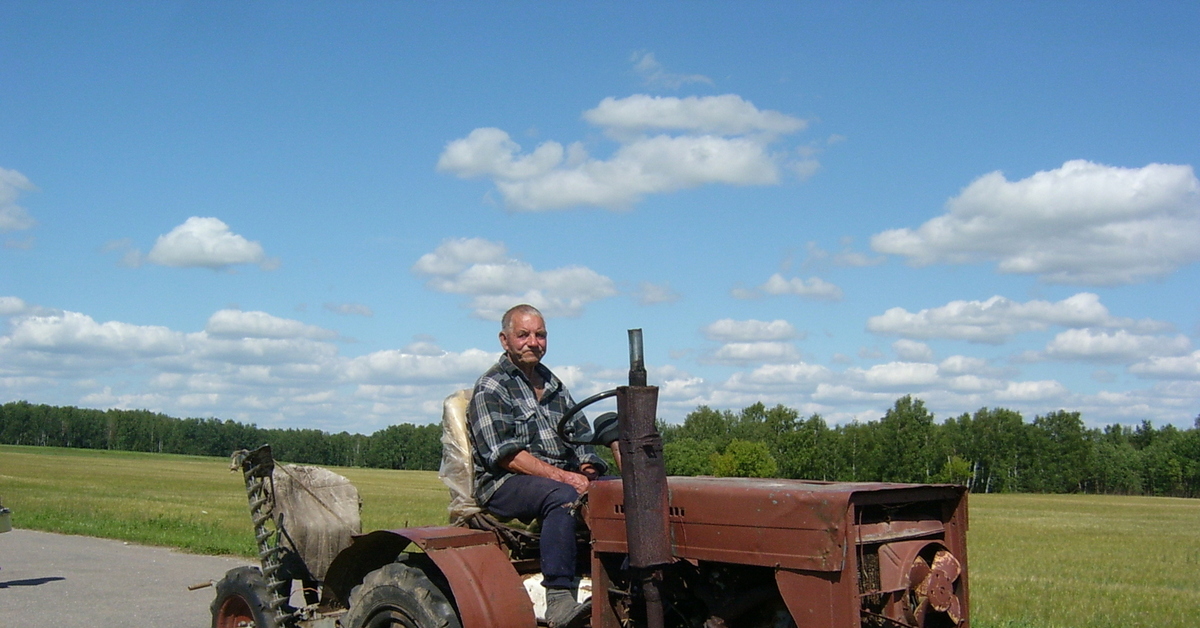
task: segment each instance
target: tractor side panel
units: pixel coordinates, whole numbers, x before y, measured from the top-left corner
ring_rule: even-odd
[[[428,551],[429,556],[441,570],[449,582],[459,609],[463,628],[532,628],[537,625],[533,604],[508,556],[494,543]]]
[[[965,495],[953,508],[953,512],[947,525],[946,540],[948,546],[958,558],[963,566],[963,572],[960,577],[960,597],[965,614],[969,606],[969,585],[967,561],[968,551],[967,547],[968,515],[968,504]]]
[[[846,551],[846,508],[850,492],[833,485],[787,481],[671,477],[669,481],[669,516],[672,550],[675,557],[697,560],[819,571],[840,571],[844,568]],[[596,552],[627,553],[622,484],[619,480],[594,483],[589,490],[588,520]]]
[[[779,569],[776,573],[776,582],[782,597],[798,628],[828,628],[832,626],[858,626],[860,622],[856,596],[847,595],[847,589],[854,583],[842,583],[842,572],[805,572]]]
[[[521,579],[493,533],[452,526],[433,526],[392,530],[381,530],[356,538],[353,544],[334,559],[326,585],[326,590],[344,605],[348,604],[350,592],[371,571],[394,561],[410,544],[414,544],[427,554],[447,579],[458,608],[463,628],[535,628],[536,622],[532,602],[525,590]]]
[[[431,558],[448,580],[458,607],[463,628],[533,628],[537,625],[533,604],[508,556],[500,546],[494,533],[458,527],[431,527],[427,528],[412,528],[402,531]]]

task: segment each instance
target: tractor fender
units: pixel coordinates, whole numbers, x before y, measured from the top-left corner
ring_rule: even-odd
[[[494,533],[455,526],[432,526],[390,530],[380,530],[356,538],[350,546],[337,555],[330,566],[324,588],[326,594],[347,607],[352,589],[363,581],[366,574],[392,562],[412,544],[423,550],[440,570],[448,582],[464,628],[533,628],[537,625],[533,604],[508,556],[501,547]]]

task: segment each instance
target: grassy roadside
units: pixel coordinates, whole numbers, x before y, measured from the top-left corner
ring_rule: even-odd
[[[974,495],[970,497],[969,555],[972,621],[974,628],[1150,628],[1191,628],[1200,618],[1200,500],[1076,495]],[[197,553],[255,555],[241,473],[231,473],[224,459],[170,455],[8,446],[0,446],[0,500],[13,510],[15,527],[121,539],[134,542],[177,547]],[[433,472],[333,468],[357,485],[363,500],[363,525],[365,530],[444,523],[447,492]]]
[[[13,510],[14,527],[118,539],[140,543],[175,547],[195,553],[252,556],[256,554],[241,473],[230,472],[228,459],[128,452],[10,446],[0,445],[0,501]],[[349,478],[359,490],[363,503],[363,526],[365,530],[444,523],[447,491],[433,472],[331,468]]]

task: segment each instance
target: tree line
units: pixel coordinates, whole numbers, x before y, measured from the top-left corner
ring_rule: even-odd
[[[701,407],[689,414],[681,425],[661,425],[667,469],[670,474],[793,478],[834,481],[945,482],[965,485],[973,492],[1093,493],[1200,497],[1200,416],[1192,429],[1180,430],[1170,424],[1156,430],[1148,420],[1135,427],[1114,424],[1103,428],[1086,429],[1079,412],[1055,411],[1027,421],[1014,410],[984,408],[936,423],[921,399],[904,396],[878,420],[829,426],[819,414],[803,419],[795,410],[779,405],[769,409],[759,402],[736,413]]]
[[[437,470],[441,459],[440,424],[427,425],[397,424],[367,435],[344,432],[333,434],[314,429],[266,429],[229,420],[189,418],[180,419],[144,410],[100,410],[30,404],[24,400],[0,405],[0,444],[66,447],[211,456],[229,456],[233,451],[271,444],[274,456],[281,461],[319,465],[402,469]]]
[[[700,406],[680,424],[660,423],[668,474],[790,478],[835,481],[944,482],[964,484],[973,492],[1077,492],[1200,497],[1200,416],[1192,429],[1180,430],[1169,424],[1156,430],[1147,420],[1136,427],[1115,424],[1102,428],[1086,429],[1078,412],[1056,411],[1026,421],[1018,411],[985,408],[938,423],[920,399],[904,396],[878,420],[829,426],[819,414],[804,418],[791,408],[756,403],[737,412]],[[425,470],[437,470],[441,460],[440,425],[397,424],[367,435],[306,429],[266,429],[229,420],[178,418],[142,410],[101,410],[41,405],[20,401],[0,405],[0,443],[216,456],[270,442],[278,460],[319,465]]]

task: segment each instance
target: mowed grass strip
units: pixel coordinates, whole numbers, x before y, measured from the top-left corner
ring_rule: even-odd
[[[975,628],[1190,627],[1200,624],[1200,500],[1078,495],[971,495],[969,553],[972,623]],[[241,473],[229,473],[226,459],[157,454],[6,446],[0,445],[0,500],[13,510],[15,527],[121,539],[141,543],[171,546],[194,552],[253,556],[255,551]],[[448,494],[434,472],[330,468],[352,480],[363,497],[363,530],[445,523]]]
[[[139,543],[175,547],[195,553],[255,556],[256,552],[242,473],[229,471],[228,459],[177,455],[0,445],[0,501],[13,510],[13,526],[29,529],[119,539]],[[350,479],[360,492],[364,530],[445,523],[448,492],[434,472],[330,467]]]

